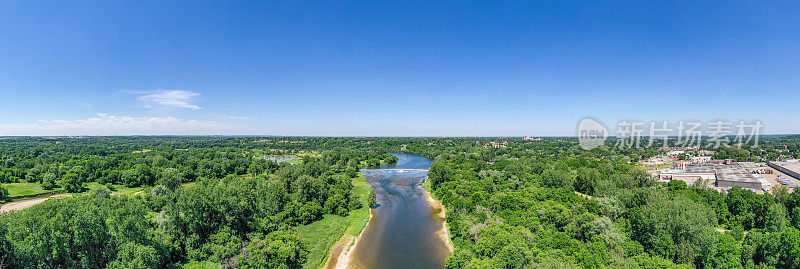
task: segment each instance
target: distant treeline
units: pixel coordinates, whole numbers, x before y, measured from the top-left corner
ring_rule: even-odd
[[[284,147],[293,143],[272,144],[257,142],[261,138],[219,137],[91,137],[87,138],[14,138],[0,140],[0,183],[27,182],[39,182],[46,191],[60,186],[68,192],[80,192],[86,182],[98,182],[102,184],[118,184],[132,187],[176,184],[193,181],[199,178],[221,178],[227,175],[264,174],[274,173],[280,166],[276,163],[260,157],[264,155],[292,155],[302,150]],[[383,162],[390,162],[397,158],[379,150],[363,150],[338,146],[334,152],[322,157],[335,160],[325,160],[339,170],[349,167],[356,169],[361,166],[376,166]]]

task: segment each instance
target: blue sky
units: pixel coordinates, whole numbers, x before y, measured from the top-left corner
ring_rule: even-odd
[[[1,1],[0,6],[0,135],[242,134],[348,136],[474,136],[573,135],[578,121],[587,115],[612,125],[621,120],[762,120],[765,133],[800,133],[800,3],[793,1],[591,1],[449,2],[429,1],[211,2],[109,1]]]

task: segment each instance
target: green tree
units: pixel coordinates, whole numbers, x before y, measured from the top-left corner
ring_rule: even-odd
[[[708,235],[714,233],[713,228],[716,223],[716,216],[710,209],[683,196],[677,196],[673,197],[664,191],[643,192],[645,205],[636,209],[630,218],[632,231],[632,239],[639,241],[653,254],[666,258],[673,258],[675,246],[680,245],[685,242],[691,244],[696,250],[703,249],[711,249],[713,242],[708,240]]]
[[[431,182],[432,186],[437,186],[442,183],[446,181],[450,180],[452,173],[450,167],[446,164],[444,159],[438,159],[432,163],[428,173],[428,178]]]
[[[209,261],[220,262],[226,259],[236,256],[240,252],[242,245],[240,238],[234,235],[228,227],[222,229],[218,232],[210,236],[208,242],[203,245],[202,249]]]
[[[251,239],[246,248],[246,253],[239,256],[238,260],[240,268],[302,268],[302,264],[307,261],[308,250],[297,235],[287,231],[276,231],[262,238],[260,235],[256,235]]]
[[[81,176],[74,172],[69,172],[62,177],[62,182],[61,184],[64,188],[66,192],[81,192],[83,188],[83,182]]]
[[[780,232],[785,230],[788,225],[787,215],[785,207],[781,204],[775,203],[769,206],[767,214],[765,217],[765,223],[764,227],[767,232]]]
[[[100,198],[109,198],[111,194],[111,190],[109,189],[105,186],[98,186],[88,191],[87,195],[94,196]]]
[[[160,261],[156,250],[151,246],[145,246],[133,243],[127,243],[122,246],[117,254],[117,259],[114,261],[108,264],[108,268],[133,269],[140,269],[155,268],[159,267]]]
[[[162,185],[173,191],[179,187],[181,183],[180,174],[178,170],[174,168],[166,168],[162,173],[158,181],[158,185]]]
[[[782,235],[780,241],[780,258],[778,261],[778,268],[800,268],[800,231],[790,226]]]
[[[375,191],[372,189],[370,189],[369,197],[368,200],[370,207],[373,206],[375,206],[377,203],[377,197]]]
[[[8,192],[6,188],[0,184],[0,201],[1,201],[5,199],[9,196]]]
[[[50,190],[54,188],[55,188],[56,179],[56,175],[52,173],[45,173],[42,177],[42,188],[46,190]]]
[[[542,182],[543,186],[547,187],[556,188],[568,186],[573,186],[573,176],[569,174],[569,172],[561,170],[556,170],[550,169],[546,170],[542,173]]]
[[[715,254],[711,256],[711,264],[709,264],[705,267],[712,268],[742,268],[741,259],[741,246],[737,240],[731,235],[727,233],[723,234],[720,234],[714,247]]]
[[[800,207],[796,207],[792,209],[791,224],[796,228],[800,228]]]
[[[575,188],[578,191],[588,195],[594,195],[594,190],[599,182],[602,180],[601,175],[597,169],[591,168],[581,167],[578,171],[578,176],[576,177]]]

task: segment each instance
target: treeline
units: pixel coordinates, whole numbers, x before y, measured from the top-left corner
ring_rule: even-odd
[[[0,216],[0,261],[14,268],[160,268],[196,261],[210,261],[226,267],[285,268],[299,268],[305,261],[308,250],[290,228],[318,220],[325,214],[347,215],[350,211],[367,205],[352,194],[351,167],[346,166],[349,155],[331,151],[320,158],[306,158],[301,165],[281,165],[271,176],[266,173],[251,177],[241,177],[233,174],[220,178],[199,178],[197,183],[184,186],[171,186],[159,185],[142,196],[113,196],[102,186],[76,198],[57,199],[20,211]]]
[[[171,185],[193,181],[199,178],[220,178],[231,174],[236,175],[274,173],[279,167],[277,163],[262,158],[263,155],[284,152],[284,149],[263,148],[255,138],[177,137],[92,137],[88,138],[61,138],[57,139],[29,138],[3,139],[0,148],[0,183],[26,182],[41,183],[46,190],[62,187],[68,192],[80,192],[83,188],[83,183],[96,181],[102,184],[119,184],[129,187],[163,185]],[[360,167],[377,165],[396,162],[397,158],[382,151],[374,150],[337,149],[321,156],[324,162],[332,165],[334,170],[341,170],[348,166],[354,170]]]
[[[456,251],[447,261],[448,268],[794,268],[800,268],[800,193],[790,193],[779,186],[773,193],[761,195],[738,187],[722,193],[715,190],[687,185],[679,180],[660,185],[646,172],[636,167],[630,154],[603,148],[588,151],[572,148],[549,154],[534,147],[516,148],[510,144],[506,149],[482,149],[476,146],[468,153],[445,154],[437,157],[430,170],[429,176],[434,194],[446,207],[448,224]],[[576,191],[593,197],[588,199],[577,195]],[[556,142],[553,147],[564,146]]]
[[[0,268],[169,268],[208,262],[222,267],[265,268],[299,268],[306,260],[309,250],[292,228],[322,219],[324,214],[348,215],[350,211],[370,205],[353,193],[353,181],[360,167],[397,162],[396,157],[377,150],[343,149],[320,151],[302,158],[297,166],[284,161],[279,164],[261,157],[263,153],[284,152],[279,149],[251,148],[253,141],[239,138],[178,138],[177,147],[191,146],[183,149],[157,145],[171,144],[169,137],[117,137],[56,140],[33,138],[14,138],[11,144],[3,144],[5,172],[22,175],[16,179],[37,182],[38,177],[55,177],[56,184],[66,184],[73,178],[81,184],[90,181],[138,186],[155,186],[142,195],[112,195],[108,188],[101,186],[74,198],[52,199],[30,208],[0,215]],[[111,146],[115,140],[123,146]],[[180,185],[188,180],[196,183]],[[111,149],[100,150],[104,145]]]

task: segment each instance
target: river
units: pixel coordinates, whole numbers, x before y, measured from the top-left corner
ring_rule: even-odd
[[[419,186],[427,177],[427,172],[432,160],[416,155],[392,153],[399,158],[396,164],[382,166],[378,169],[366,169],[362,171],[367,181],[376,193],[378,206],[374,208],[374,215],[363,232],[354,250],[348,267],[353,268],[444,268],[445,260],[450,254],[448,247],[438,234],[442,229],[443,220],[427,199],[423,188]],[[404,169],[422,169],[420,170],[402,170]]]

